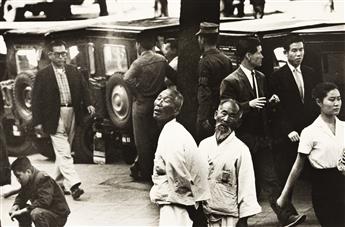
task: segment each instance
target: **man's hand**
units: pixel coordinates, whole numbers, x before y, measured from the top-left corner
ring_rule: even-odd
[[[87,110],[90,115],[94,115],[95,113],[95,108],[91,105],[87,107]]]
[[[12,221],[13,221],[13,218],[17,215],[19,214],[15,213],[19,210],[19,206],[17,205],[13,205],[9,212],[9,215]]]
[[[266,102],[266,97],[260,97],[255,99],[254,99],[250,101],[249,102],[249,106],[253,108],[256,108],[261,109],[265,106]]]
[[[269,103],[279,103],[280,101],[279,96],[275,94],[273,94],[269,100]]]
[[[288,200],[285,198],[281,196],[280,195],[276,202],[277,205],[281,208],[285,206],[287,204]]]
[[[289,133],[288,136],[291,142],[298,142],[299,140],[299,134],[295,131],[293,131]]]

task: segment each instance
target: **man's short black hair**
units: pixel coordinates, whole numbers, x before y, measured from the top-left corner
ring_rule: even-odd
[[[242,60],[243,60],[247,52],[248,53],[255,54],[253,53],[257,52],[257,47],[261,45],[261,43],[259,39],[255,37],[252,37],[248,38],[240,40],[239,41],[237,45],[237,54],[241,61]]]
[[[289,34],[286,38],[284,42],[283,47],[285,51],[289,51],[290,45],[293,43],[303,42],[301,43],[305,42],[304,41],[301,36],[300,36],[297,34]]]
[[[11,170],[14,172],[24,172],[29,169],[32,170],[33,168],[33,167],[30,161],[26,156],[21,156],[23,157],[18,157],[11,165]]]
[[[59,46],[63,46],[67,47],[66,41],[65,43],[63,40],[52,40],[54,41],[50,41],[46,46],[46,48],[48,52],[52,52],[53,51],[53,47]]]
[[[177,50],[178,48],[178,43],[176,39],[174,38],[169,38],[167,39],[166,39],[165,43],[170,44],[170,48],[173,49]]]
[[[156,41],[155,37],[152,33],[148,32],[145,32],[138,34],[136,40],[145,50],[151,50],[155,45]]]

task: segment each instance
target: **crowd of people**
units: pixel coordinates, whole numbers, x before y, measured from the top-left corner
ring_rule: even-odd
[[[290,35],[285,39],[284,50],[287,57],[287,64],[271,75],[265,75],[256,69],[262,65],[263,49],[259,39],[251,37],[238,41],[237,54],[240,61],[238,68],[234,69],[231,60],[216,47],[220,25],[203,21],[196,35],[202,55],[199,62],[197,99],[198,105],[196,124],[197,132],[195,139],[176,119],[180,112],[184,99],[175,82],[178,74],[177,39],[169,39],[163,42],[146,33],[138,35],[136,45],[138,56],[124,75],[124,80],[133,93],[132,120],[134,139],[138,155],[134,163],[130,168],[131,176],[136,181],[153,183],[150,193],[150,200],[159,206],[160,213],[159,225],[204,227],[228,226],[241,227],[248,226],[248,218],[262,211],[258,201],[262,191],[266,193],[270,205],[282,226],[295,226],[305,221],[306,215],[299,213],[292,203],[293,188],[308,158],[311,167],[312,201],[317,219],[323,227],[345,227],[345,200],[344,196],[345,174],[345,123],[337,118],[341,108],[340,91],[334,83],[317,81],[317,74],[313,69],[302,64],[304,56],[304,42],[298,35]],[[52,63],[37,73],[32,96],[33,125],[37,134],[50,136],[56,157],[56,174],[52,177],[36,169],[27,157],[20,157],[12,163],[11,168],[22,186],[10,212],[10,217],[25,225],[32,222],[37,226],[65,226],[70,211],[64,195],[70,193],[76,201],[85,191],[80,188],[81,182],[71,160],[71,144],[75,129],[80,123],[82,111],[95,114],[83,77],[74,66],[66,64],[67,53],[65,42],[53,41],[48,46],[48,55]]]

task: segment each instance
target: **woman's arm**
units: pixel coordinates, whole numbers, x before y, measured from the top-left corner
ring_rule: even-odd
[[[289,196],[292,192],[293,187],[295,184],[301,173],[303,169],[304,164],[307,157],[307,155],[306,154],[298,153],[297,157],[291,170],[289,176],[282,192],[280,196],[277,200],[277,204],[281,207],[282,207],[288,202],[289,198]]]

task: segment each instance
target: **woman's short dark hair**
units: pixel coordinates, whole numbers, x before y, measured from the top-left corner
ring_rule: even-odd
[[[338,89],[337,85],[331,82],[323,82],[318,84],[313,88],[312,92],[312,96],[316,101],[317,99],[321,101],[326,97],[328,92],[334,90],[334,89]]]
[[[252,37],[248,38],[240,40],[239,41],[237,45],[237,56],[241,59],[239,60],[243,60],[247,52],[248,53],[255,54],[253,53],[257,52],[257,47],[261,45],[261,43],[259,39],[255,37]]]
[[[46,45],[46,48],[48,52],[52,52],[53,51],[53,47],[59,46],[63,46],[67,47],[66,41],[65,43],[63,40],[54,40],[50,42]]]

